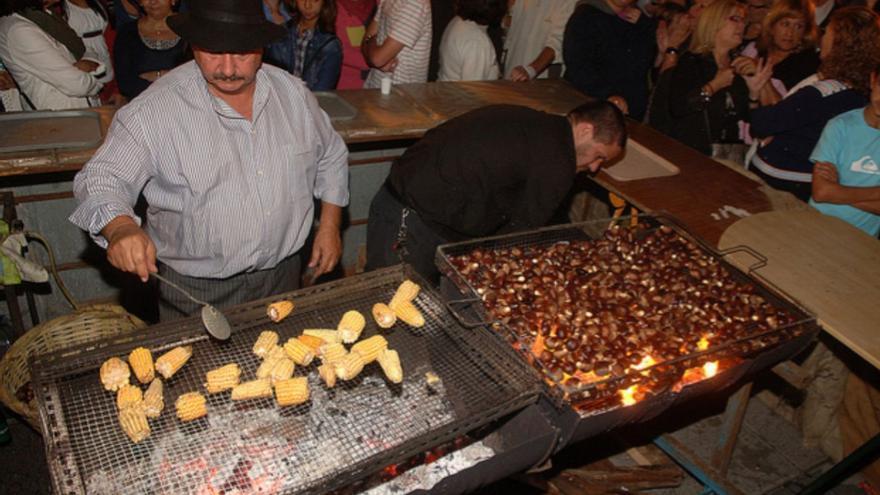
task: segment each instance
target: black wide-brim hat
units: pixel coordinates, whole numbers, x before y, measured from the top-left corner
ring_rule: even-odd
[[[267,20],[264,15],[261,0],[191,0],[188,12],[170,16],[167,20],[168,26],[177,34],[192,45],[214,52],[239,52],[259,49],[272,42],[282,38],[286,35],[286,29]]]

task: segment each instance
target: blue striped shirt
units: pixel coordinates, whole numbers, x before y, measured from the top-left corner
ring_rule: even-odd
[[[158,259],[179,273],[195,277],[224,278],[243,272],[270,268],[302,247],[314,221],[314,198],[344,207],[349,201],[347,147],[304,84],[283,70],[264,64],[257,74],[252,121],[246,119],[208,91],[208,85],[195,62],[189,62],[169,73],[116,113],[103,145],[75,178],[74,191],[79,204],[69,220],[90,233],[98,244],[107,247],[100,231],[114,218],[123,214],[138,220],[132,209],[141,191],[148,204],[145,230],[156,245]]]

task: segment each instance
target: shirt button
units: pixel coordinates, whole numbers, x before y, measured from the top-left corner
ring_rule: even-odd
[[[257,173],[258,176],[262,176],[263,175],[263,171],[262,170],[258,170]]]

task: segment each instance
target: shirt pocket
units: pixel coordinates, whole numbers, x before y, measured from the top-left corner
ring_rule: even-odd
[[[285,145],[283,148],[283,153],[287,163],[287,174],[288,180],[287,185],[289,194],[288,196],[294,204],[312,200],[314,197],[316,170],[315,151],[311,149],[303,149],[303,147],[294,145]]]

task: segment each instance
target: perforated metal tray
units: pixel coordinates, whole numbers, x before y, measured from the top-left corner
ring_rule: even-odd
[[[244,471],[246,480],[259,479],[263,489],[278,489],[270,493],[319,493],[337,488],[488,423],[536,401],[542,387],[532,371],[493,333],[485,329],[465,330],[449,316],[435,291],[423,288],[415,302],[425,316],[426,326],[417,330],[400,323],[382,333],[400,355],[405,377],[401,386],[386,381],[377,363],[369,364],[356,379],[326,390],[314,366],[296,368],[296,376],[309,376],[311,401],[298,407],[278,408],[273,398],[231,403],[228,392],[208,396],[208,417],[184,425],[175,418],[174,400],[183,393],[203,389],[205,371],[235,361],[242,367],[242,380],[252,379],[260,359],[250,352],[260,330],[275,329],[283,341],[307,328],[334,328],[345,311],[356,308],[369,319],[362,339],[379,331],[369,314],[373,303],[387,301],[404,278],[419,279],[408,267],[398,266],[290,293],[296,305],[294,313],[278,325],[265,318],[266,300],[237,307],[226,312],[233,325],[233,336],[225,344],[210,340],[194,318],[148,328],[138,335],[36,358],[31,366],[55,493],[193,493],[206,487],[239,486]],[[130,442],[117,423],[115,395],[102,389],[97,371],[103,361],[112,356],[124,357],[137,346],[148,347],[156,356],[173,346],[193,345],[193,357],[165,386],[165,412],[150,424],[153,433],[138,445]],[[425,375],[433,372],[440,380],[431,384]]]
[[[57,149],[87,148],[96,146],[102,141],[100,114],[85,110],[67,110],[65,111],[45,111],[0,113],[0,153],[22,152]]]

